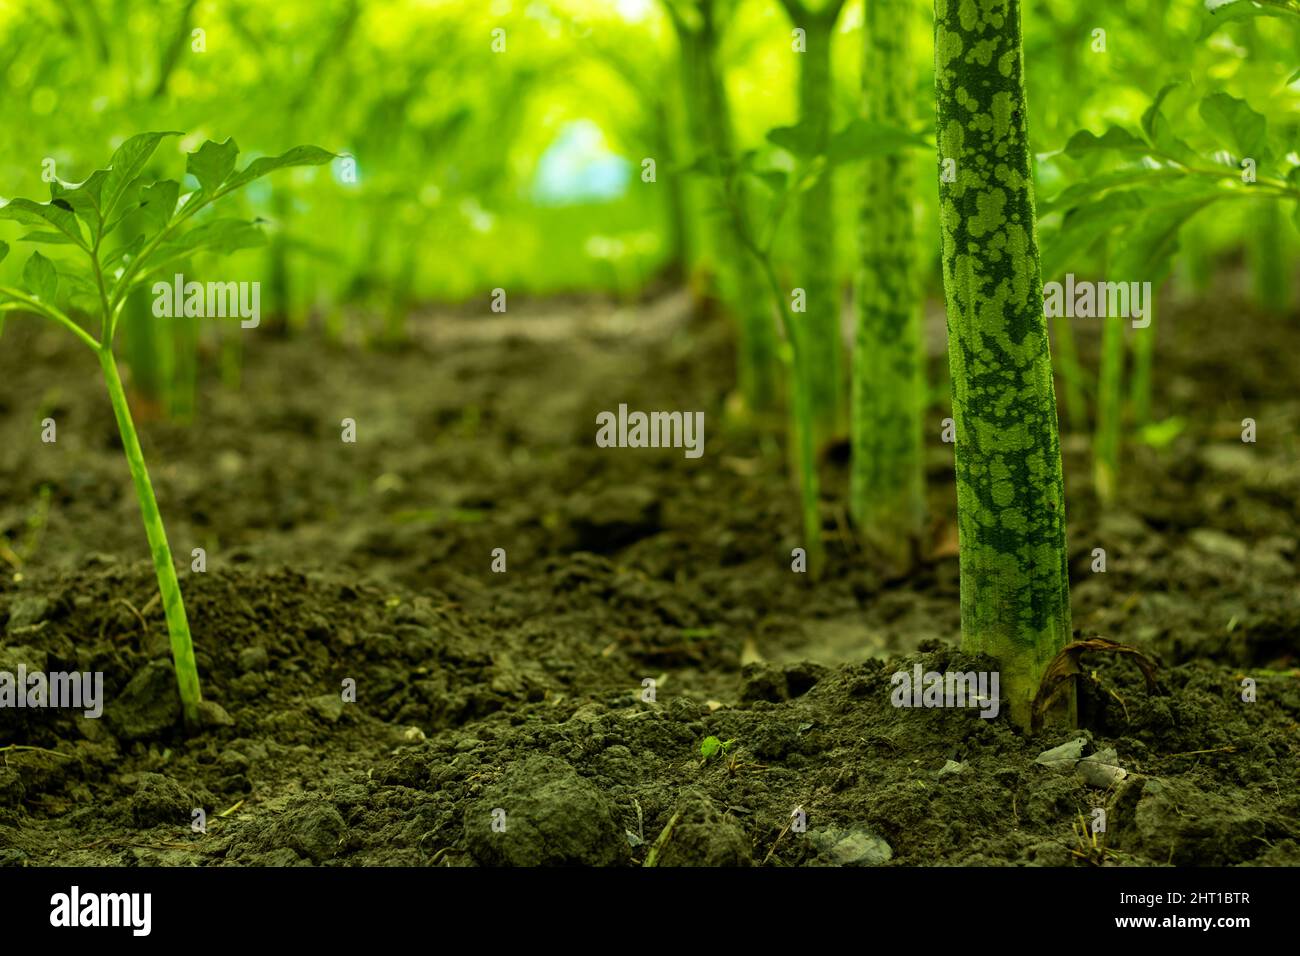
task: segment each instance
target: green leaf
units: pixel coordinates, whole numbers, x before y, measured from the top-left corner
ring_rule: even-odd
[[[85,243],[78,223],[71,206],[63,199],[56,199],[49,203],[37,203],[29,199],[17,198],[0,207],[0,219],[7,219],[29,224],[51,224],[78,245],[85,248]]]
[[[718,158],[710,154],[702,154],[689,162],[676,167],[673,172],[683,175],[703,174],[709,176],[722,176],[725,172],[723,164]]]
[[[43,302],[51,305],[55,303],[58,287],[58,274],[50,260],[38,252],[34,252],[25,265],[22,278],[24,285],[33,296]]]
[[[142,191],[140,212],[145,226],[151,232],[157,233],[167,226],[175,212],[180,188],[180,184],[173,180],[161,180],[150,185]]]
[[[65,202],[86,225],[93,240],[98,240],[102,227],[102,193],[104,184],[109,174],[107,170],[96,170],[81,184],[69,187],[57,182],[51,184],[52,200]]]
[[[183,135],[175,131],[140,133],[127,139],[113,154],[101,196],[102,221],[107,223],[113,218],[112,214],[142,171],[162,140],[167,137]]]
[[[1285,17],[1289,15],[1300,15],[1300,5],[1291,0],[1284,0],[1283,4],[1275,3],[1264,5],[1247,0],[1206,0],[1205,6],[1207,11],[1198,39],[1205,39],[1226,23],[1259,17]]]
[[[811,128],[806,124],[801,123],[793,126],[777,127],[768,131],[766,138],[771,144],[785,150],[800,158],[808,158],[816,154],[816,146]]]
[[[1195,152],[1174,133],[1167,119],[1161,111],[1162,104],[1169,94],[1181,85],[1175,82],[1167,84],[1160,90],[1150,107],[1144,113],[1142,119],[1142,128],[1152,146],[1161,154],[1185,164],[1194,163],[1197,158]]]
[[[779,195],[785,192],[789,185],[789,175],[782,170],[768,169],[770,170],[752,171],[752,175],[775,195]]]
[[[72,239],[60,232],[45,230],[25,234],[21,236],[19,241],[37,243],[64,245],[72,244]]]
[[[1076,132],[1065,145],[1064,152],[1074,158],[1079,158],[1097,152],[1117,152],[1130,155],[1149,155],[1152,150],[1148,144],[1120,127],[1111,126],[1100,138],[1087,129]]]
[[[0,262],[2,262],[8,255],[10,247],[6,242],[0,241]]]
[[[1142,427],[1138,433],[1138,440],[1155,448],[1164,448],[1171,444],[1186,428],[1187,424],[1185,419],[1176,416],[1156,422],[1152,422]]]
[[[1244,101],[1223,92],[1217,92],[1203,98],[1199,106],[1200,115],[1212,132],[1234,150],[1236,159],[1253,158],[1260,164],[1268,158],[1267,135],[1267,124],[1264,116],[1256,112]]]
[[[206,222],[159,246],[149,260],[149,271],[154,272],[159,268],[202,251],[226,254],[242,249],[263,245],[265,237],[260,229],[244,220],[226,218]]]
[[[903,128],[857,117],[832,136],[827,155],[830,163],[841,164],[877,156],[900,153],[909,149],[933,150],[935,145],[924,138]]]
[[[1044,281],[1054,280],[1068,271],[1066,267],[1072,256],[1084,255],[1100,238],[1119,226],[1131,223],[1145,206],[1137,190],[1116,190],[1091,203],[1072,209],[1065,217],[1059,230],[1043,240],[1041,258],[1041,270]]]
[[[1163,280],[1171,270],[1181,228],[1190,218],[1219,197],[1212,194],[1181,201],[1150,211],[1124,233],[1115,260],[1122,277],[1157,283]]]
[[[234,170],[239,149],[233,138],[228,138],[223,144],[207,140],[197,151],[189,153],[187,157],[186,171],[195,177],[204,193],[211,195],[230,177]]]
[[[260,158],[250,163],[248,167],[231,177],[224,185],[227,190],[233,190],[281,168],[297,166],[322,165],[333,160],[337,155],[313,145],[299,145],[278,156]]]
[[[709,736],[705,738],[700,747],[701,756],[706,760],[723,750],[723,742],[717,736]]]
[[[1184,178],[1188,175],[1185,171],[1172,166],[1158,167],[1139,166],[1115,170],[1093,176],[1083,181],[1072,184],[1055,196],[1038,204],[1038,215],[1045,216],[1056,211],[1071,209],[1085,200],[1114,188],[1134,185],[1139,183]]]

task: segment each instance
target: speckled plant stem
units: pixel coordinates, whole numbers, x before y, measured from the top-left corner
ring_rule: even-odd
[[[873,158],[867,162],[860,225],[861,266],[858,278],[858,308],[852,364],[850,511],[862,534],[897,563],[905,563],[924,524],[922,416],[925,404],[919,305],[913,268],[915,254],[913,157],[902,152]],[[863,79],[864,109],[867,119],[903,128],[911,127],[912,66],[907,38],[910,18],[914,13],[910,0],[873,0],[865,6]]]
[[[936,85],[939,161],[955,160],[953,182],[940,181],[940,216],[956,450],[963,648],[997,657],[1013,722],[1029,724],[1031,704],[1046,665],[1071,637],[1061,457],[1053,382],[1043,304],[1028,143],[1019,0],[935,0]]]

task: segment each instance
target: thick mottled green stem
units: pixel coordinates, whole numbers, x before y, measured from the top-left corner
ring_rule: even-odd
[[[820,445],[839,436],[844,403],[840,311],[840,299],[835,280],[835,225],[832,176],[827,170],[801,195],[798,216],[802,261],[799,274],[800,284],[805,291],[806,311],[799,317],[806,332],[804,336],[806,373],[816,441]],[[807,128],[810,150],[815,156],[828,153],[831,132],[832,98],[831,43],[836,15],[841,4],[833,0],[829,12],[791,14],[796,26],[805,29],[806,52],[798,54],[800,123]]]
[[[953,176],[940,175],[941,249],[947,309],[957,484],[963,648],[997,658],[1013,722],[1026,727],[1044,668],[1071,637],[1061,456],[1048,338],[1044,313],[1027,129],[1019,0],[935,0],[936,95],[940,169],[951,159]]]
[[[99,356],[109,397],[113,407],[129,468],[132,476],[161,593],[184,718],[189,727],[197,726],[199,719],[198,708],[201,698],[197,669],[189,627],[177,576],[162,520],[113,354],[108,348],[99,348]]]
[[[858,309],[852,364],[850,511],[863,535],[897,562],[906,561],[925,519],[923,446],[924,368],[919,304],[914,273],[913,162],[907,154],[893,154],[868,160],[860,222],[861,267],[858,278]],[[866,118],[902,128],[911,126],[911,60],[907,42],[910,10],[908,0],[873,0],[865,6],[863,86]]]

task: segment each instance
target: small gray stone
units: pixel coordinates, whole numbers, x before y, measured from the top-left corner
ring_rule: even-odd
[[[467,808],[464,822],[466,847],[478,862],[487,865],[528,866],[608,866],[625,862],[631,854],[612,799],[562,760],[546,756],[534,756],[514,765],[499,781],[485,789],[482,797]]]
[[[1232,562],[1239,562],[1248,558],[1249,550],[1246,543],[1223,532],[1209,528],[1197,528],[1189,533],[1189,540],[1200,550],[1214,556],[1223,558]]]
[[[263,848],[269,850],[287,847],[315,863],[326,861],[337,855],[347,832],[347,826],[340,813],[332,804],[318,803],[298,807],[283,814],[264,834],[260,842]]]
[[[168,661],[154,660],[137,672],[116,699],[110,699],[105,703],[104,716],[111,728],[121,739],[136,740],[154,736],[176,725],[181,717],[180,701],[173,667]]]
[[[1075,766],[1075,772],[1084,783],[1093,787],[1107,789],[1117,784],[1128,776],[1127,772],[1116,765],[1117,755],[1112,748],[1078,761]]]
[[[136,792],[131,797],[128,805],[132,822],[138,828],[145,829],[160,825],[170,825],[180,829],[188,829],[191,824],[193,809],[203,807],[203,800],[170,777],[155,773],[141,773]]]
[[[239,653],[239,667],[242,672],[260,672],[266,669],[269,663],[269,655],[265,647],[259,645],[243,648]]]
[[[329,723],[337,723],[342,716],[345,705],[340,694],[328,693],[307,700],[308,707],[323,720]]]
[[[50,608],[50,602],[48,598],[40,595],[20,595],[14,599],[10,606],[7,630],[11,635],[36,625],[47,618]]]
[[[199,722],[201,727],[210,728],[229,726],[233,726],[235,722],[220,704],[209,700],[202,700],[198,705]]]
[[[19,806],[25,797],[25,788],[21,776],[18,771],[10,767],[0,766],[0,808],[11,808]]]
[[[808,835],[810,843],[817,849],[822,861],[837,866],[875,866],[888,862],[892,857],[892,848],[885,840],[863,825],[846,829],[832,828],[810,831]]]
[[[1035,759],[1035,763],[1059,769],[1069,769],[1082,758],[1084,750],[1088,742],[1085,737],[1080,737],[1040,753]]]

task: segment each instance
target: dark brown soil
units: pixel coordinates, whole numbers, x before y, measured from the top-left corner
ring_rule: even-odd
[[[930,487],[935,527],[921,565],[905,576],[884,569],[856,543],[842,513],[844,467],[831,455],[824,510],[832,562],[820,583],[789,570],[799,521],[779,448],[726,418],[730,347],[718,322],[691,320],[671,297],[638,309],[538,303],[528,316],[419,316],[413,347],[387,353],[251,335],[242,390],[204,381],[196,421],[186,426],[140,416],[143,441],[182,577],[205,693],[228,717],[190,738],[180,734],[163,619],[133,492],[93,358],[59,331],[11,319],[0,347],[0,528],[10,561],[0,581],[0,667],[103,671],[108,699],[102,721],[62,711],[0,710],[0,744],[49,749],[0,751],[0,862],[10,864],[635,865],[654,851],[659,865],[1300,864],[1300,552],[1300,328],[1294,319],[1172,303],[1160,310],[1156,418],[1185,421],[1170,445],[1126,448],[1119,505],[1103,513],[1092,498],[1085,437],[1066,437],[1075,629],[1137,646],[1159,659],[1160,691],[1151,695],[1130,660],[1090,656],[1080,695],[1084,729],[1026,736],[972,711],[893,708],[889,675],[899,669],[979,669],[959,652],[951,448],[938,440],[946,400],[932,408]],[[706,454],[596,448],[594,415],[622,402],[643,409],[704,409]],[[1128,777],[1107,789],[1034,761],[1041,752],[1081,737],[1083,753],[1112,749]],[[1107,832],[1096,849],[1077,833],[1096,807],[1107,808]],[[207,572],[189,573],[189,553],[206,548]],[[729,746],[705,760],[700,744],[712,735]],[[357,443],[340,441],[341,419],[356,419]],[[39,440],[44,417],[57,420],[57,443]],[[1257,420],[1258,443],[1239,440],[1245,417]],[[1242,678],[1256,679],[1258,700],[1242,702]],[[1091,571],[1095,547],[1106,549],[1107,572]],[[195,808],[206,811],[207,834],[190,829]],[[495,548],[506,549],[507,572],[491,571]],[[354,679],[358,701],[343,704],[340,688]],[[1078,320],[1086,355],[1097,330]]]

